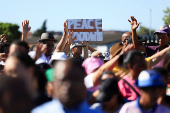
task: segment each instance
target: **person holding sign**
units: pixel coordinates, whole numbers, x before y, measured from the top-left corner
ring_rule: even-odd
[[[81,55],[82,53],[82,47],[86,47],[87,46],[83,45],[80,43],[76,41],[72,43],[70,47],[70,48],[72,51],[72,53],[68,56],[74,59],[72,60],[79,62],[81,65],[83,63],[84,59]]]

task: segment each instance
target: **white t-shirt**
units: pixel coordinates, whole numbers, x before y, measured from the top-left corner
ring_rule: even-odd
[[[97,90],[98,88],[98,86],[95,87],[93,83],[93,79],[94,73],[92,73],[88,75],[84,78],[84,82],[86,87],[88,91],[92,91],[93,92]]]

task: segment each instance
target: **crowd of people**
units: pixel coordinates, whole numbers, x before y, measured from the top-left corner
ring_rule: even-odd
[[[170,113],[170,48],[168,44],[170,37],[170,28],[166,27],[162,27],[153,33],[157,36],[159,46],[148,46],[143,43],[147,41],[136,34],[136,30],[139,25],[135,17],[131,16],[131,20],[128,20],[132,31],[122,34],[122,42],[116,43],[111,47],[109,52],[104,55],[99,51],[88,45],[88,48],[92,55],[85,59],[82,55],[82,51],[83,47],[87,47],[83,43],[75,41],[76,37],[73,37],[73,32],[68,29],[68,23],[64,21],[64,33],[61,40],[56,40],[52,33],[42,33],[41,39],[37,41],[37,44],[30,47],[27,41],[27,35],[31,28],[29,25],[29,21],[25,20],[22,24],[22,33],[21,40],[15,41],[9,44],[6,39],[7,35],[1,34],[0,53],[0,113],[93,113]],[[58,43],[55,48],[54,46],[57,41]],[[68,53],[70,49],[72,53]]]

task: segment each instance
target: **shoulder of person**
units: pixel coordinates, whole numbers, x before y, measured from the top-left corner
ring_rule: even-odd
[[[63,112],[62,107],[58,101],[59,100],[54,100],[47,102],[35,108],[30,112],[33,113],[42,113],[53,112],[51,113],[56,112],[60,111],[60,113],[64,113],[64,110]]]
[[[161,113],[159,112],[164,113],[170,113],[170,109],[167,107],[163,105],[158,105],[158,107],[156,111],[156,113]]]
[[[138,108],[136,106],[136,99],[135,101],[129,102],[124,104],[121,109],[119,113],[127,113],[127,111],[130,111],[130,113],[140,113],[138,112],[131,112],[134,111],[138,111]]]

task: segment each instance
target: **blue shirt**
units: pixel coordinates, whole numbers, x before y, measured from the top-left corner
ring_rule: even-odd
[[[59,100],[55,99],[51,100],[53,101],[48,102],[37,107],[32,110],[31,113],[101,113],[101,111],[97,110],[91,110],[89,105],[88,105],[86,101],[84,102],[83,102],[77,106],[70,109],[63,108],[65,107],[61,104]]]

